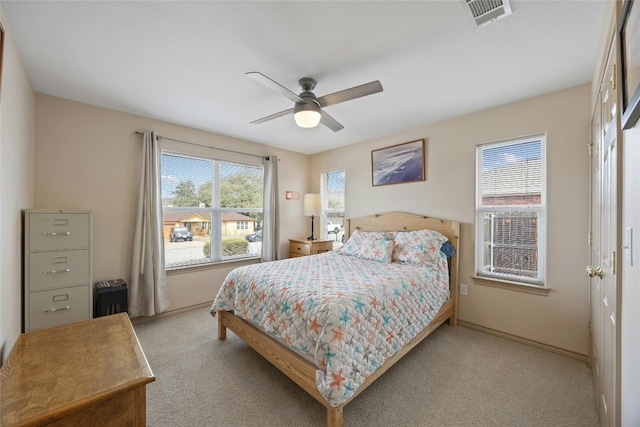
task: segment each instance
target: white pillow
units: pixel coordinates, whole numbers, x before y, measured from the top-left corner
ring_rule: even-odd
[[[386,263],[390,263],[392,260],[392,256],[394,245],[394,241],[387,238],[381,238],[378,236],[365,236],[362,243],[359,255],[359,258],[381,262]]]
[[[393,241],[392,240],[395,234],[394,232],[384,232],[372,231],[366,232],[356,229],[347,241],[339,251],[342,254],[359,257],[364,241],[365,237],[375,238],[381,239]]]
[[[413,264],[438,264],[441,258],[440,249],[443,243],[448,240],[446,236],[434,230],[425,229],[424,230],[405,232],[398,232],[394,239],[394,246],[392,258],[393,262]]]

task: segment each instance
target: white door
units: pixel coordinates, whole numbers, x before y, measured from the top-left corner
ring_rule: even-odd
[[[589,239],[590,243],[590,264],[587,269],[590,279],[590,324],[591,340],[590,363],[593,370],[595,390],[595,394],[598,398],[601,413],[602,411],[602,403],[600,397],[602,393],[601,375],[600,375],[603,345],[602,340],[602,322],[598,319],[602,319],[602,281],[599,275],[602,263],[601,252],[601,219],[602,173],[601,169],[602,163],[601,151],[602,143],[601,97],[599,93],[592,121],[592,140],[590,150],[591,159],[590,180],[590,220],[591,226]]]
[[[594,371],[597,397],[600,410],[600,419],[603,426],[616,426],[619,419],[618,389],[619,385],[618,365],[619,343],[619,290],[617,250],[618,180],[618,158],[619,154],[616,122],[617,118],[617,104],[615,60],[615,44],[611,49],[600,92],[600,121],[596,110],[592,124],[593,132],[593,147],[591,189],[592,196],[591,209],[592,244],[589,271],[591,278],[591,317]]]

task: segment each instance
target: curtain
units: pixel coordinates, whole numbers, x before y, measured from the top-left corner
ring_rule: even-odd
[[[277,164],[278,162],[277,156],[270,156],[263,159],[264,171],[264,194],[263,207],[264,217],[263,224],[262,253],[261,262],[272,261],[278,259],[279,233],[278,182]]]
[[[129,293],[128,311],[132,317],[143,316],[151,316],[162,312],[169,307],[165,268],[161,189],[160,183],[161,173],[161,152],[158,135],[154,132],[145,130],[143,136],[143,158],[141,168],[141,176],[134,242],[134,246]]]

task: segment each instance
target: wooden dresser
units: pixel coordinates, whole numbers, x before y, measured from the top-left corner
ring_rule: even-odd
[[[0,426],[146,426],[146,384],[155,380],[127,314],[122,313],[21,334],[0,372]]]
[[[333,240],[325,240],[289,239],[290,244],[289,253],[289,258],[311,255],[331,251],[333,248]]]

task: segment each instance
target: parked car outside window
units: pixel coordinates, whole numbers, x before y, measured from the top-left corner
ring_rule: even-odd
[[[252,242],[261,242],[262,240],[262,228],[254,233],[246,235],[245,238],[247,241]]]
[[[170,242],[175,242],[179,240],[188,241],[192,241],[193,239],[191,232],[189,231],[187,227],[172,227],[170,232],[169,239]]]
[[[328,223],[327,221],[327,233],[333,233],[337,234],[340,230],[342,226],[339,224],[333,223],[329,221]]]

